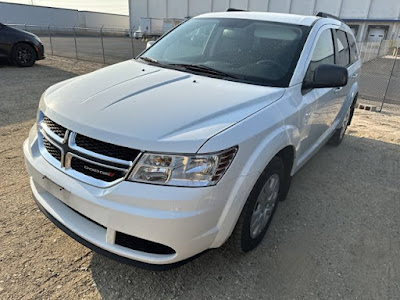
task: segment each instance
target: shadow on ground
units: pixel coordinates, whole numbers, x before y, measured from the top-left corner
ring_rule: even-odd
[[[103,299],[335,299],[341,298],[350,299],[390,299],[399,296],[400,264],[400,235],[397,221],[400,217],[399,194],[400,162],[400,146],[349,135],[340,147],[325,146],[294,178],[287,201],[281,203],[265,239],[258,249],[245,255],[233,253],[227,246],[206,253],[197,259],[179,268],[163,272],[152,272],[120,264],[97,254],[93,256],[90,268],[92,276]]]

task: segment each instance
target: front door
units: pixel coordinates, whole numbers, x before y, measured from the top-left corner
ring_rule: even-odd
[[[299,156],[307,157],[317,144],[322,135],[326,132],[329,127],[329,124],[334,117],[334,113],[332,109],[336,95],[334,89],[330,88],[315,88],[317,89],[303,90],[303,101],[307,106],[308,110],[303,113],[305,120],[302,121],[303,125],[300,133],[301,139],[299,150],[298,149]],[[312,81],[314,76],[315,69],[320,65],[325,64],[335,64],[335,55],[332,31],[332,29],[321,29],[318,37],[306,75],[305,81]]]

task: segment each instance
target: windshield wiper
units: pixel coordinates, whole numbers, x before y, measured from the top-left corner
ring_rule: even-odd
[[[141,56],[140,58],[139,56],[139,59],[144,60],[144,61],[158,64],[160,63],[155,59],[150,57],[145,56]]]
[[[191,71],[204,73],[221,77],[229,78],[240,79],[240,78],[236,76],[204,65],[188,64],[168,64],[168,66],[176,67]]]

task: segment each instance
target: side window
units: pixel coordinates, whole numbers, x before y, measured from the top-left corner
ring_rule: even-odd
[[[340,66],[347,67],[350,63],[350,52],[349,45],[347,39],[346,33],[345,32],[340,30],[336,30],[337,36],[337,47],[338,59],[336,64]]]
[[[325,64],[335,64],[334,51],[334,47],[332,33],[330,29],[323,32],[320,36],[316,44],[306,76],[305,81],[312,81],[314,77],[314,73],[316,68],[320,65]]]
[[[354,38],[351,34],[347,33],[347,36],[350,48],[350,62],[351,64],[355,62],[359,57],[359,53],[357,47],[356,42]]]

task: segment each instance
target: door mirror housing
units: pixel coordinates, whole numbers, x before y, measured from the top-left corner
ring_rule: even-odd
[[[304,81],[303,85],[303,89],[324,88],[328,88],[343,87],[347,85],[348,79],[348,70],[344,67],[339,66],[330,64],[324,64],[317,67],[314,72],[314,77],[312,81]]]

